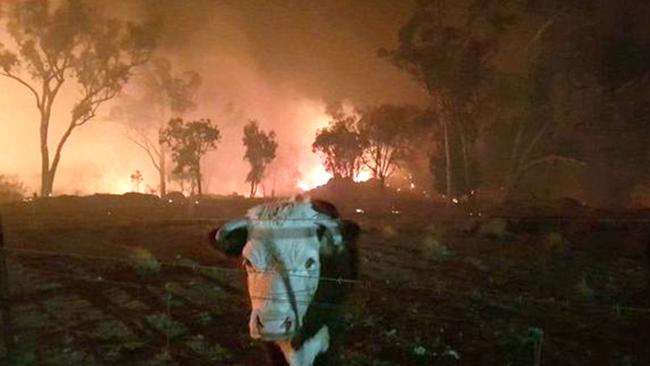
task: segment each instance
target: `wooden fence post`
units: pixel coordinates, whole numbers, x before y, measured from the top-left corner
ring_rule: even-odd
[[[9,283],[6,256],[4,235],[3,226],[2,215],[0,212],[0,308],[2,319],[2,331],[5,350],[5,357],[8,365],[12,365],[14,360],[13,357],[13,353],[15,349],[14,330],[12,319],[10,298]]]

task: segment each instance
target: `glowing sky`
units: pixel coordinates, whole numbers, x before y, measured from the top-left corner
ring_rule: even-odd
[[[376,1],[333,1],[321,2],[267,1],[183,1],[161,0],[106,1],[98,0],[93,4],[105,7],[105,14],[135,20],[155,16],[163,19],[158,54],[172,60],[175,71],[194,70],[202,75],[203,83],[197,97],[198,108],[187,114],[186,118],[211,118],[221,128],[222,138],[217,151],[208,154],[203,162],[205,192],[226,194],[249,191],[245,179],[248,167],[243,160],[242,127],[250,119],[257,119],[264,130],[275,129],[280,148],[261,189],[284,195],[299,186],[309,188],[325,182],[329,178],[311,147],[316,130],[327,125],[326,104],[341,100],[358,107],[387,102],[419,104],[424,100],[424,93],[408,76],[377,56],[377,50],[383,47],[390,48],[395,42],[398,30],[410,14],[412,2]],[[123,100],[117,99],[101,108],[99,117],[74,132],[66,145],[54,186],[55,194],[104,192],[121,193],[131,190],[130,174],[139,169],[145,177],[141,187],[158,188],[157,175],[146,154],[125,137],[126,121],[109,117],[109,111]],[[27,91],[11,80],[0,77],[0,174],[15,175],[33,191],[39,188],[40,160],[38,141],[38,115],[33,101]],[[68,119],[69,111],[76,94],[75,85],[69,85],[57,101],[52,122],[50,150],[54,147]],[[130,83],[124,93],[138,94],[138,86]],[[0,41],[6,41],[6,34],[0,34]]]

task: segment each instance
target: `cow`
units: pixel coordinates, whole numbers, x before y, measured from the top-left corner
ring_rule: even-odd
[[[326,362],[331,336],[342,324],[339,306],[350,294],[352,284],[358,273],[358,259],[356,243],[360,228],[355,222],[341,219],[335,205],[325,201],[298,197],[293,199],[263,204],[249,209],[245,218],[229,221],[211,233],[213,247],[231,257],[241,258],[246,272],[246,279],[251,306],[248,328],[251,338],[265,342],[273,365],[309,366]]]

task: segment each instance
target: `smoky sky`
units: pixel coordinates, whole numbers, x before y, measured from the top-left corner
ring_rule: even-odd
[[[120,1],[99,0],[92,2],[107,16],[154,24],[159,37],[159,45],[155,55],[171,59],[175,71],[193,70],[201,73],[203,81],[197,95],[197,108],[187,114],[185,118],[210,118],[220,126],[223,136],[217,151],[209,154],[203,162],[207,190],[211,193],[246,192],[245,176],[248,168],[243,160],[242,127],[250,119],[257,119],[263,129],[277,131],[279,146],[278,155],[269,172],[265,189],[284,192],[296,187],[296,180],[322,170],[318,156],[313,154],[310,146],[316,131],[327,123],[325,108],[328,103],[342,101],[358,108],[384,103],[421,105],[427,102],[424,90],[406,74],[376,55],[378,49],[395,47],[399,28],[408,20],[414,8],[414,1],[373,0],[283,1],[242,0],[224,1],[194,0],[138,0]],[[101,109],[102,116],[76,132],[66,146],[55,184],[55,192],[63,193],[104,191],[118,191],[113,181],[121,180],[120,189],[128,185],[128,177],[135,168],[143,171],[146,184],[157,187],[157,178],[145,154],[124,137],[124,121],[110,116],[109,111],[123,100],[118,98]],[[0,174],[16,174],[32,188],[37,189],[40,159],[37,141],[38,121],[34,106],[30,106],[29,96],[11,81],[0,79],[0,143],[11,144],[16,156],[0,156]],[[56,104],[53,136],[59,137],[74,97],[74,87]],[[125,95],[139,93],[134,77],[124,91]]]
[[[348,100],[357,104],[371,104],[384,102],[409,103],[421,101],[422,92],[408,77],[384,60],[377,57],[377,49],[384,47],[391,48],[396,42],[398,29],[413,12],[413,1],[394,1],[390,0],[266,1],[214,1],[202,0],[190,1],[164,0],[140,2],[138,11],[145,17],[158,19],[161,32],[161,49],[193,64],[208,57],[235,56],[244,59],[264,77],[276,84],[288,84],[309,97],[322,98],[328,101]],[[128,8],[133,11],[135,7],[132,3]]]

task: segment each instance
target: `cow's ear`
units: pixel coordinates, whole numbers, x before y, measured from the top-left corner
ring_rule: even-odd
[[[245,245],[248,239],[248,220],[235,220],[225,224],[219,228],[215,229],[210,232],[210,241],[213,247],[222,252],[228,256],[240,256]]]
[[[349,220],[341,220],[334,226],[318,225],[317,232],[318,239],[321,243],[321,253],[325,255],[329,255],[341,252],[348,249],[347,247],[355,243],[360,233],[360,226],[354,222]]]
[[[311,200],[311,205],[313,210],[321,214],[325,214],[333,219],[338,219],[340,216],[338,211],[334,205],[328,201],[315,199],[316,200]]]

